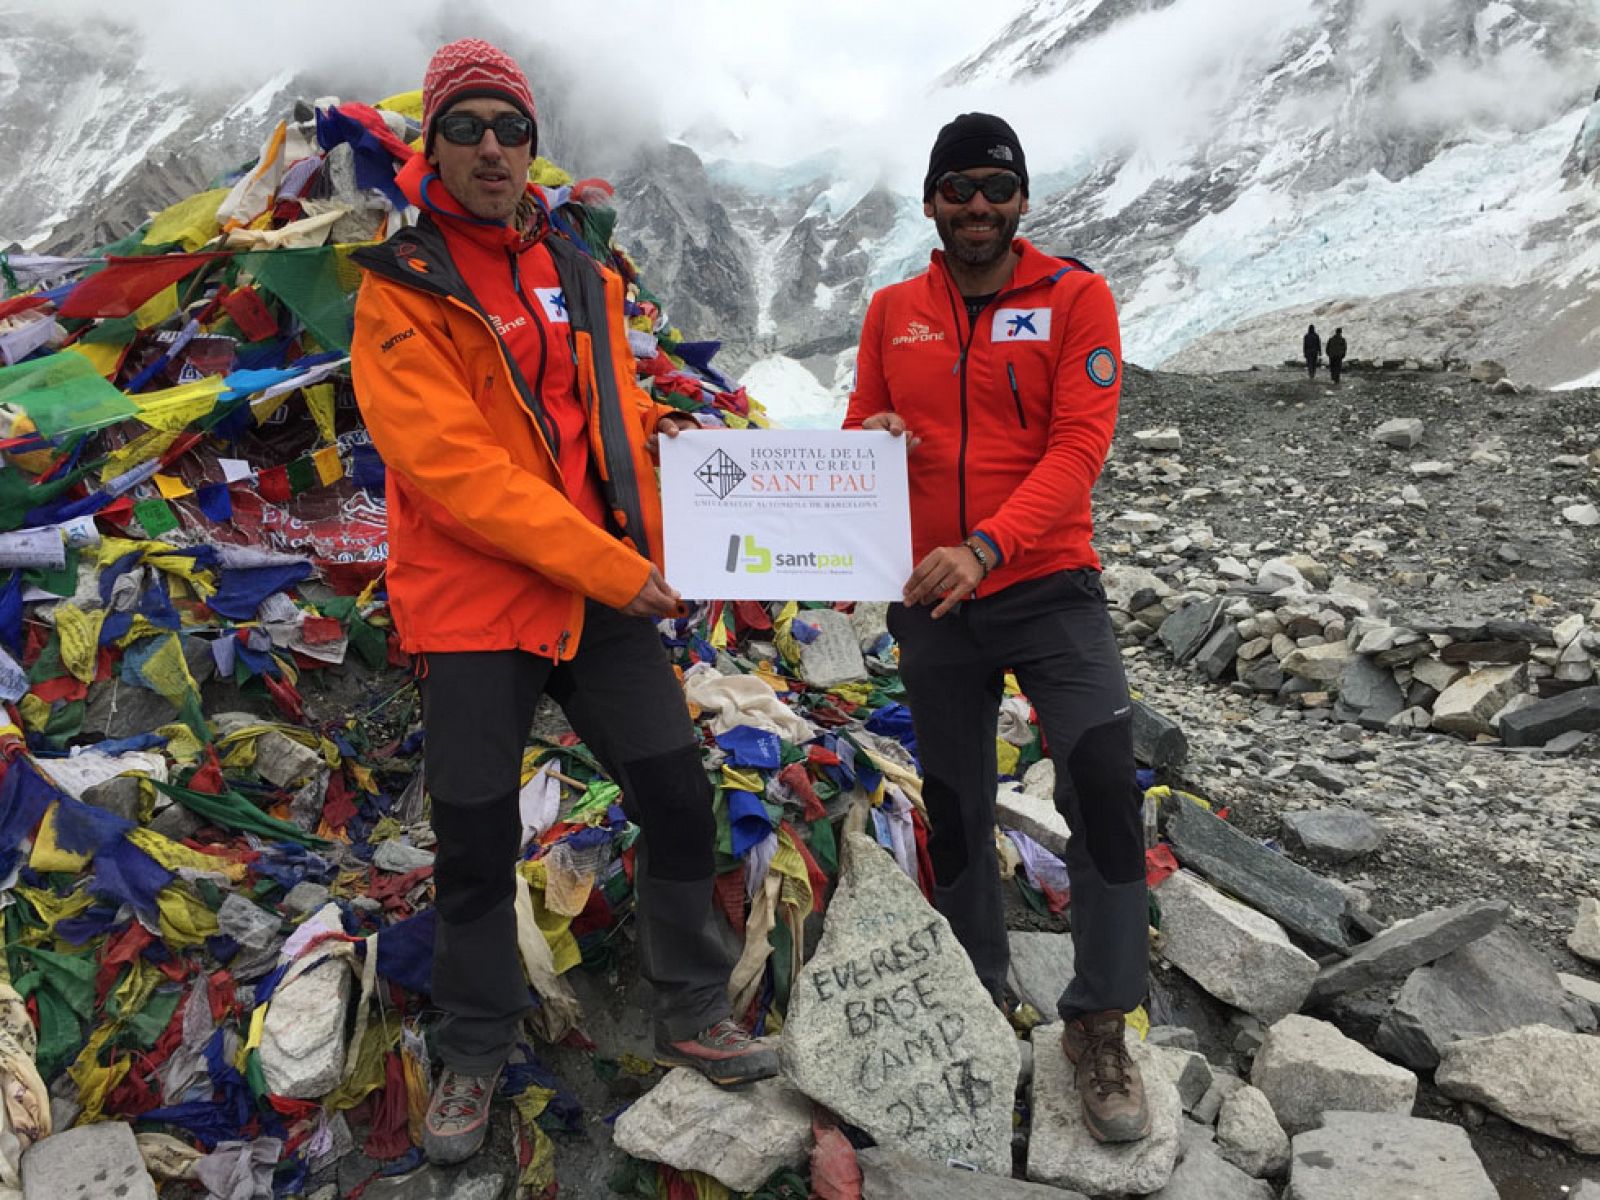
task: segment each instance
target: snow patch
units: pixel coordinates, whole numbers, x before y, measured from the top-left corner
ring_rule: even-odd
[[[849,398],[829,390],[800,362],[787,356],[777,355],[758,361],[745,372],[739,382],[764,407],[775,424],[789,428],[829,429],[840,427]]]

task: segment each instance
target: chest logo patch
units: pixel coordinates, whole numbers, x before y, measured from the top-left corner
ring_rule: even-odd
[[[559,287],[543,287],[533,289],[549,322],[556,323],[570,323],[567,304],[563,290]]]
[[[994,342],[1048,341],[1050,337],[1052,310],[1047,306],[1036,308],[1001,308],[996,310],[992,320],[991,337]]]
[[[1109,388],[1116,383],[1119,372],[1119,363],[1114,353],[1108,347],[1099,347],[1089,354],[1086,361],[1086,371],[1091,382],[1103,388]]]
[[[910,321],[903,333],[894,336],[889,340],[892,346],[912,345],[945,341],[945,335],[943,331],[934,330],[925,323]]]

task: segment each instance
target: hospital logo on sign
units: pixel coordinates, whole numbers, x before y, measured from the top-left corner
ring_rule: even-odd
[[[1050,339],[1052,310],[1049,306],[1037,308],[1001,308],[994,313],[991,331],[991,337],[994,342],[1047,341]]]
[[[747,476],[745,471],[723,451],[718,450],[701,464],[694,472],[694,476],[710,494],[720,500],[727,498]]]
[[[561,287],[544,287],[534,289],[548,321],[555,323],[570,323],[567,302]]]

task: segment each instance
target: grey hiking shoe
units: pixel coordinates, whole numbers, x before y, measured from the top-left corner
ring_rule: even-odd
[[[774,1076],[778,1071],[778,1053],[763,1041],[752,1038],[744,1028],[731,1019],[723,1019],[688,1041],[668,1042],[658,1033],[656,1045],[656,1062],[665,1067],[685,1066],[697,1071],[713,1083],[723,1086],[742,1084]]]
[[[1063,1049],[1076,1068],[1076,1083],[1081,1102],[1084,1123],[1093,1137],[1100,1142],[1128,1142],[1140,1140],[1151,1132],[1152,1116],[1138,1068],[1125,1046],[1125,1024],[1123,1014],[1114,1010],[1083,1015],[1065,1023],[1062,1038]]]
[[[461,1162],[475,1154],[484,1142],[487,1131],[491,1104],[499,1072],[487,1077],[466,1075],[444,1068],[432,1092],[423,1127],[422,1144],[427,1160],[436,1165],[448,1165]]]

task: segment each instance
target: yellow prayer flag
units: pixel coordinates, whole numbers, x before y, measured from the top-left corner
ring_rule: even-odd
[[[421,89],[396,94],[379,101],[373,106],[382,110],[393,111],[420,124],[423,111],[423,94]]]
[[[158,473],[153,478],[160,494],[166,500],[175,500],[192,494],[194,490],[177,477]]]
[[[302,389],[308,408],[315,422],[322,441],[330,444],[336,440],[335,419],[335,392],[332,383],[319,383]]]
[[[344,476],[344,470],[338,446],[330,445],[313,452],[312,458],[319,480],[325,486],[336,482]]]
[[[161,430],[149,430],[108,455],[101,470],[101,482],[107,482],[141,464],[162,455],[177,439],[180,433]],[[103,560],[102,565],[116,559]]]
[[[87,343],[79,342],[64,348],[64,352],[76,353],[90,361],[100,375],[109,378],[121,361],[125,346],[109,343]]]
[[[58,635],[61,660],[73,677],[84,683],[91,683],[96,675],[99,636],[106,614],[106,609],[84,610],[69,602],[62,602],[54,611],[55,625]]]
[[[52,802],[39,826],[29,859],[29,867],[38,872],[66,871],[75,873],[83,871],[92,860],[92,856],[62,849],[57,842],[56,827],[59,802]]]
[[[185,250],[194,251],[218,234],[217,212],[222,202],[229,195],[230,188],[220,188],[195,194],[167,208],[156,217],[143,240],[143,245],[163,245],[180,242]]]
[[[999,774],[1003,776],[1014,775],[1020,759],[1020,748],[999,737],[996,741],[997,755],[997,763]]]
[[[209,414],[215,407],[217,398],[228,389],[225,380],[221,375],[210,377],[154,392],[141,394],[131,398],[138,408],[137,418],[151,428],[171,432],[180,432],[195,421]]]
[[[198,898],[187,891],[185,887],[175,883],[167,886],[157,893],[160,934],[170,948],[183,949],[203,944],[206,939],[216,934],[220,929],[215,913]]]
[[[178,295],[177,284],[171,284],[136,309],[133,315],[137,329],[146,330],[155,327],[178,311]]]

